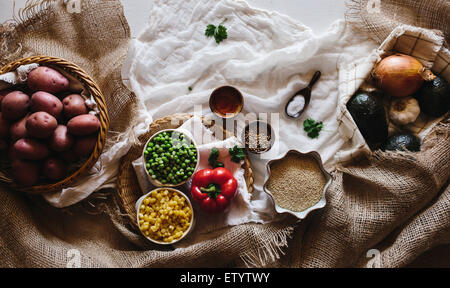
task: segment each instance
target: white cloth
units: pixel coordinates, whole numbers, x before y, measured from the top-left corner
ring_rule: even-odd
[[[5,89],[18,84],[22,84],[26,82],[28,77],[28,73],[39,66],[39,64],[33,63],[32,64],[24,65],[19,66],[16,70],[11,72],[0,75],[0,90]]]
[[[333,169],[334,156],[344,142],[338,131],[337,115],[338,97],[338,65],[369,55],[376,47],[375,42],[354,32],[344,21],[337,21],[325,35],[315,36],[309,28],[292,19],[280,14],[251,8],[245,1],[226,1],[191,0],[181,1],[155,0],[151,10],[147,28],[132,42],[127,59],[123,66],[122,75],[124,82],[144,103],[148,112],[154,119],[176,113],[194,112],[194,105],[201,105],[204,113],[209,114],[208,100],[213,89],[226,84],[236,87],[243,93],[245,100],[243,113],[279,113],[279,123],[277,131],[277,144],[263,157],[251,155],[255,176],[255,198],[252,202],[266,208],[258,212],[269,215],[273,214],[273,205],[263,191],[262,186],[266,177],[266,165],[269,159],[275,158],[291,149],[307,152],[313,150],[318,150],[329,171]],[[286,103],[294,93],[307,85],[316,70],[322,71],[322,77],[313,90],[311,103],[299,120],[289,119],[284,112]],[[228,39],[219,44],[204,35],[206,26],[210,24],[217,25],[227,18]],[[324,128],[318,139],[310,139],[303,130],[302,122],[309,117],[324,122]]]
[[[203,234],[229,226],[242,224],[251,222],[264,223],[270,219],[262,219],[256,211],[266,207],[258,207],[250,201],[252,200],[246,185],[242,163],[236,163],[230,160],[228,148],[232,148],[236,145],[240,145],[239,141],[235,136],[222,141],[214,138],[211,131],[206,128],[199,117],[195,116],[183,124],[179,129],[182,131],[188,131],[193,137],[199,149],[200,155],[200,162],[197,171],[207,168],[211,168],[208,162],[209,154],[212,148],[218,148],[219,152],[219,156],[218,161],[224,163],[225,168],[229,169],[233,174],[238,183],[236,195],[225,212],[218,214],[211,215],[203,211],[192,199],[190,193],[185,194],[190,198],[195,210],[195,228],[192,233],[191,240],[196,238],[196,235]],[[141,190],[145,194],[156,188],[148,180],[145,170],[145,166],[142,157],[133,162],[133,167],[136,173]],[[185,189],[181,189],[183,192],[189,192],[192,182],[188,182]]]

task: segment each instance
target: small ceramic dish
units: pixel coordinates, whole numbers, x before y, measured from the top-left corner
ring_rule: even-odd
[[[330,174],[324,169],[323,163],[319,154],[315,151],[307,153],[302,153],[298,151],[294,150],[289,150],[282,158],[272,160],[267,163],[267,169],[268,177],[264,185],[264,191],[267,193],[274,203],[276,212],[281,214],[286,213],[293,215],[301,220],[306,218],[309,213],[315,210],[321,209],[325,207],[326,201],[325,194],[332,182],[332,178]],[[292,154],[297,155],[301,157],[312,157],[317,163],[326,180],[326,183],[323,189],[321,199],[317,203],[310,207],[300,212],[292,211],[278,206],[273,195],[269,190],[267,186],[269,182],[271,174],[271,168],[274,163],[281,160]]]
[[[180,196],[184,198],[185,198],[187,204],[192,212],[192,214],[189,228],[185,231],[181,237],[171,242],[167,242],[159,241],[145,235],[143,231],[140,229],[142,235],[147,239],[152,242],[156,244],[163,245],[171,245],[177,243],[183,239],[192,231],[195,224],[195,219],[194,210],[191,202],[187,196],[179,190],[171,188],[158,188],[149,192],[137,200],[136,205],[136,220],[139,228],[140,228],[139,219],[139,209],[143,201],[154,191],[163,190],[167,190],[172,191],[176,193]]]
[[[234,87],[230,86],[223,86],[215,89],[211,94],[209,101],[209,105],[212,112],[219,117],[225,119],[232,118],[239,114],[242,110],[244,105],[244,98],[242,94],[239,90]]]
[[[244,129],[242,133],[242,142],[245,143],[245,147],[248,152],[255,154],[261,154],[269,151],[272,147],[275,141],[275,132],[270,124],[260,120],[255,120],[257,121],[250,122]],[[261,129],[269,135],[266,136],[270,136],[269,142],[266,147],[259,147],[258,140],[255,148],[253,143],[249,143],[250,139],[249,131],[253,130],[259,131],[261,131]]]
[[[200,155],[199,150],[192,135],[189,132],[182,129],[166,129],[160,131],[152,136],[150,138],[145,145],[144,148],[142,152],[142,159],[144,167],[146,166],[146,159],[145,150],[147,149],[148,145],[155,137],[164,132],[177,132],[182,134],[186,137],[187,137],[190,142],[190,143],[194,144],[196,150],[197,156],[197,161],[196,165],[194,169],[194,173],[189,177],[185,180],[179,183],[175,184],[163,183],[157,179],[153,179],[149,173],[147,169],[145,169],[145,170],[147,177],[151,184],[152,184],[156,187],[178,187],[184,184],[190,180],[193,176],[198,168],[198,167],[200,160]]]

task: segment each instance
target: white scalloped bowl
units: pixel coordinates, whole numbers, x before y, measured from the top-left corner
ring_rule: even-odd
[[[328,189],[332,182],[332,176],[324,168],[323,163],[320,156],[317,152],[313,151],[308,153],[302,153],[298,151],[294,150],[289,150],[283,157],[269,161],[267,164],[268,177],[264,185],[264,190],[266,194],[270,197],[274,204],[276,212],[280,214],[285,214],[285,213],[293,215],[301,220],[306,218],[310,212],[320,209],[324,208],[326,205],[326,200],[325,196]],[[274,197],[267,187],[271,174],[271,167],[274,163],[283,159],[291,154],[295,154],[301,156],[308,156],[313,158],[318,164],[326,180],[326,183],[323,189],[322,196],[320,200],[314,205],[300,212],[296,212],[288,209],[283,208],[277,205]]]

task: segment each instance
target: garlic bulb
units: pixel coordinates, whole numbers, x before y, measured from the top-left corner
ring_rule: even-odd
[[[418,101],[412,97],[405,97],[407,98],[402,98],[392,101],[389,113],[390,120],[396,124],[401,125],[406,125],[415,122],[418,117],[420,113],[420,109]]]

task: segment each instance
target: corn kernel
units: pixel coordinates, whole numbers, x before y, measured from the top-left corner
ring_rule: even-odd
[[[178,193],[161,188],[152,192],[151,195],[144,199],[139,211],[139,225],[145,236],[156,240],[170,243],[177,239],[181,238],[187,229],[189,228],[192,217],[192,212],[185,198],[179,195]]]

